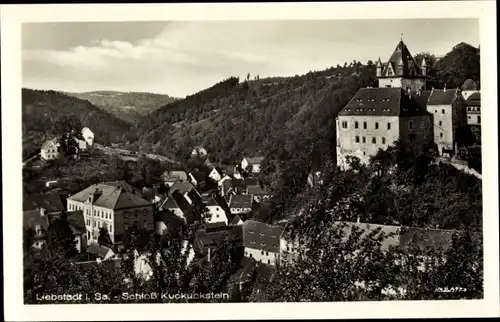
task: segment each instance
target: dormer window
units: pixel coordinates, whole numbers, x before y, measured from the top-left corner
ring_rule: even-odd
[[[356,102],[362,102],[362,99],[356,99]]]
[[[374,98],[370,98],[369,97],[368,102],[373,102],[376,100]]]

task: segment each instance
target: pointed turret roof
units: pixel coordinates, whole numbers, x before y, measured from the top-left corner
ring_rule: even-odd
[[[425,57],[423,57],[422,60],[421,67],[426,67],[427,64],[426,63]]]
[[[382,76],[389,76],[385,74],[387,74],[388,66],[392,64],[393,70],[395,66],[402,66],[403,68],[395,71],[396,75],[394,76],[421,76],[421,70],[419,66],[415,61],[404,42],[401,40],[396,47],[385,66]],[[413,64],[413,66],[416,75],[410,75],[410,70]]]
[[[380,57],[379,57],[376,64],[377,67],[382,67],[382,63]]]

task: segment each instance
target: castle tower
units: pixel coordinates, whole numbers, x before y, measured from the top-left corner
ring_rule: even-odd
[[[426,71],[427,73],[427,68],[426,64],[425,57],[422,58],[421,68],[422,72],[422,76],[427,76],[426,73],[427,75]]]
[[[377,69],[377,76],[379,80],[379,87],[396,87],[405,89],[409,88],[413,91],[416,91],[424,89],[426,85],[426,65],[422,67],[418,65],[409,51],[402,39],[397,45],[394,51],[386,63],[381,63],[380,74],[379,73],[379,69]],[[423,63],[426,64],[424,59]]]
[[[382,75],[382,63],[380,59],[380,57],[379,57],[377,62],[376,65],[376,76],[379,77]]]

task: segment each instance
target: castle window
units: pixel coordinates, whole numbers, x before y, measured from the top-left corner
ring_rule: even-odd
[[[362,143],[366,143],[366,137],[362,137]]]
[[[477,116],[477,122],[480,123],[481,123],[481,116]]]
[[[366,129],[367,129],[367,122],[363,122],[363,128]]]
[[[379,123],[377,122],[375,122],[375,129],[378,129],[379,127]]]
[[[443,138],[443,133],[441,131],[440,136],[440,138]]]
[[[471,119],[471,116],[468,116],[468,119]],[[441,123],[441,122],[440,121],[440,123]]]
[[[476,110],[477,111],[479,112],[480,111],[480,107],[477,107]]]
[[[387,129],[390,130],[391,128],[391,123],[388,123],[387,125]]]
[[[355,136],[355,142],[358,143],[360,142],[360,137],[359,136]]]
[[[386,142],[386,141],[385,137],[382,137],[382,144],[385,144]]]
[[[413,129],[413,122],[411,121],[410,120],[408,124],[409,128],[409,129]]]
[[[375,144],[376,144],[376,137],[372,137],[372,143]]]
[[[467,107],[467,111],[471,111],[471,107]]]
[[[442,126],[442,121],[439,121],[439,126]]]
[[[358,128],[358,124],[359,125],[357,121],[355,123],[355,128]]]
[[[347,121],[342,121],[342,128],[347,128]]]
[[[445,109],[442,109],[442,114],[445,114]]]

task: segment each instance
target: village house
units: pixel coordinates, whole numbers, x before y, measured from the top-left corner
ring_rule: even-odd
[[[239,215],[235,215],[232,220],[231,219],[230,225],[242,225],[243,223],[242,219],[241,218]]]
[[[219,183],[222,178],[222,171],[216,167],[212,167],[209,174],[208,175],[209,178],[213,180],[213,181]]]
[[[61,197],[57,194],[50,193],[46,194],[40,194],[28,196],[23,199],[23,211],[33,210],[40,211],[43,207],[45,215],[47,215],[51,219],[54,217],[60,217],[65,209]]]
[[[180,182],[173,184],[170,188],[168,195],[171,196],[176,191],[183,196],[186,201],[191,205],[196,201],[200,201],[202,200],[202,196],[200,194],[193,185],[193,184],[189,182],[185,182],[179,183]]]
[[[209,261],[211,260],[211,254],[213,249],[220,245],[224,237],[233,242],[233,246],[237,248],[241,247],[242,234],[242,230],[241,226],[232,226],[208,227],[208,230],[206,227],[195,232],[194,241],[193,247],[196,253],[206,256]]]
[[[464,100],[467,100],[469,96],[477,92],[479,92],[478,84],[471,79],[467,79],[463,84],[461,87],[461,94]]]
[[[174,234],[178,233],[186,223],[183,216],[182,218],[174,213],[174,212],[168,209],[163,209],[156,211],[155,226],[156,235]]]
[[[189,173],[189,181],[196,187],[200,188],[204,188],[206,185],[206,173],[202,171],[194,171]]]
[[[437,145],[439,154],[442,155],[446,153],[452,155],[458,151],[457,129],[467,124],[466,118],[465,103],[458,89],[446,89],[446,87],[441,90],[433,89],[431,92],[427,102],[427,110],[433,114],[434,143]]]
[[[433,131],[432,114],[427,111],[426,104],[426,98],[428,94],[424,91],[426,83],[426,72],[425,59],[419,67],[401,39],[387,63],[382,64],[379,58],[377,65],[377,77],[379,81],[379,88],[361,88],[341,111],[336,119],[337,137],[337,163],[342,168],[348,168],[347,159],[350,156],[358,157],[362,163],[368,163],[370,157],[376,154],[379,149],[385,149],[399,139],[410,142],[431,140]]]
[[[37,210],[27,210],[23,211],[23,228],[32,230],[34,234],[32,237],[32,247],[40,249],[46,242],[46,236],[49,225],[49,220],[44,208]]]
[[[180,218],[187,222],[187,215],[191,208],[190,204],[183,196],[180,191],[175,191],[167,197],[161,202],[160,201],[159,211],[168,210]]]
[[[480,92],[478,91],[469,95],[465,102],[466,108],[467,120],[467,124],[474,126],[481,126],[481,99]]]
[[[253,174],[259,173],[261,168],[261,165],[264,159],[264,157],[245,157],[241,162],[241,168],[246,171]]]
[[[88,127],[84,127],[81,132],[82,136],[87,144],[90,146],[93,146],[94,142],[94,134]]]
[[[249,213],[252,211],[253,207],[253,196],[251,195],[231,195],[229,201],[229,206],[231,214],[244,214]]]
[[[283,231],[283,228],[278,226],[274,226],[251,220],[247,220],[241,225],[242,229],[244,252],[245,257],[252,258],[258,262],[270,265],[275,265],[279,263],[280,249],[280,237]]]
[[[76,247],[79,253],[81,253],[86,244],[86,227],[84,218],[83,211],[69,211],[64,214],[64,217],[68,224],[75,238]]]
[[[97,240],[99,235],[99,229],[104,226],[109,233],[112,243],[115,244],[122,243],[124,235],[127,229],[135,224],[147,230],[154,230],[153,205],[142,197],[140,191],[124,181],[115,181],[95,184],[67,198],[67,208],[69,211],[82,210],[84,214],[85,222],[87,229],[87,239],[89,243]]]
[[[115,254],[111,248],[101,245],[97,244],[99,243],[91,242],[87,249],[87,252],[97,259],[99,261],[105,261],[111,259],[115,256]]]
[[[143,187],[142,192],[143,198],[155,205],[157,204],[162,200],[162,196],[158,193],[158,189],[153,187]]]
[[[228,223],[228,217],[225,210],[222,205],[221,206],[214,197],[207,197],[209,198],[205,198],[204,203],[209,212],[211,216],[208,220],[207,222],[209,223],[213,223],[222,222],[227,225]]]
[[[178,183],[187,182],[188,180],[188,176],[186,172],[182,170],[173,170],[169,171],[165,171],[161,176],[161,180],[166,184],[171,187],[174,183],[180,182]]]
[[[43,143],[41,147],[40,152],[41,159],[45,161],[58,159],[60,157],[59,150],[59,146],[56,139],[53,140],[48,140]]]
[[[247,186],[246,194],[248,195],[252,195],[254,199],[254,201],[258,202],[262,202],[264,200],[268,199],[268,196],[266,192],[258,185],[249,185],[251,186]]]

